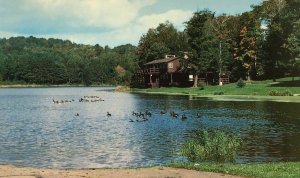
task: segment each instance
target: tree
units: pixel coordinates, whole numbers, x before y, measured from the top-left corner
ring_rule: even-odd
[[[197,87],[198,83],[198,76],[202,73],[206,73],[209,68],[210,68],[210,64],[215,63],[216,59],[215,54],[219,54],[215,50],[219,49],[213,46],[217,46],[217,42],[214,38],[209,29],[209,21],[214,18],[214,14],[211,11],[205,10],[194,13],[193,17],[185,24],[187,24],[186,28],[186,32],[188,36],[188,43],[190,47],[192,52],[189,56],[189,63],[190,71],[195,75],[194,80],[194,87]]]
[[[227,57],[228,59],[228,48],[227,50],[222,48],[227,47],[228,47],[231,40],[229,36],[230,32],[231,32],[231,28],[233,28],[232,23],[227,23],[234,17],[232,16],[228,16],[225,14],[224,14],[210,20],[209,22],[215,34],[215,38],[219,41],[219,58],[218,62],[219,84],[221,84],[221,78],[225,69],[225,67],[229,67],[226,65],[226,61],[224,60],[224,56],[225,58]],[[226,54],[227,52],[227,56]]]
[[[285,14],[284,19],[283,21],[287,23],[290,27],[291,31],[287,39],[287,43],[286,47],[289,51],[290,57],[288,68],[293,77],[293,81],[294,80],[294,76],[300,75],[300,13],[299,15],[300,7],[300,2],[296,0],[288,0],[285,9]]]
[[[237,60],[241,61],[244,68],[247,72],[246,76],[247,76],[248,81],[250,81],[252,77],[251,76],[251,72],[252,70],[256,71],[257,59],[257,55],[259,48],[259,41],[261,34],[260,27],[261,29],[261,24],[256,14],[252,12],[245,12],[240,16],[239,21],[239,26],[240,32],[238,38],[236,39],[237,41],[236,45],[234,48],[234,58]],[[256,72],[255,71],[254,74],[254,78],[256,74]]]
[[[254,11],[259,12],[260,17],[266,26],[265,39],[263,46],[264,58],[266,59],[263,61],[265,69],[266,77],[271,77],[275,82],[277,77],[283,76],[288,70],[288,65],[292,59],[291,52],[288,48],[288,39],[291,34],[293,30],[294,22],[299,19],[299,1],[295,0],[270,0],[262,3],[261,5],[254,7]]]
[[[167,22],[159,24],[157,28],[150,28],[147,33],[140,38],[139,44],[137,48],[137,53],[139,57],[139,61],[140,65],[142,65],[150,61],[163,58],[166,54],[173,54],[178,56],[179,55],[186,51],[187,47],[188,47],[187,42],[187,37],[184,32],[179,32],[173,25],[173,24],[167,21]]]
[[[137,66],[137,57],[135,53],[137,47],[130,45],[124,45],[116,47],[112,49],[107,46],[104,48],[98,45],[93,46],[89,45],[75,44],[68,40],[64,40],[49,38],[51,39],[36,38],[31,36],[27,38],[23,37],[14,37],[7,39],[0,39],[0,80],[13,82],[20,81],[28,83],[49,84],[77,83],[89,85],[88,84],[102,82],[100,83],[114,84],[117,82],[130,82],[130,76]],[[114,69],[118,65],[122,66],[126,70],[126,74],[120,81]]]

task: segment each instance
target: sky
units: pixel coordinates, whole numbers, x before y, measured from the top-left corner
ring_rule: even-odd
[[[190,19],[194,12],[205,9],[209,9],[218,15],[224,13],[234,15],[251,10],[250,6],[259,4],[264,0],[0,0],[0,38],[6,38],[18,36],[31,36],[47,38],[57,38],[71,41],[77,43],[94,45],[97,44],[103,46],[107,45],[113,47],[129,43],[137,45],[141,36],[147,33],[149,28],[156,28],[159,23],[165,23],[168,19],[179,31],[185,28],[184,23]]]

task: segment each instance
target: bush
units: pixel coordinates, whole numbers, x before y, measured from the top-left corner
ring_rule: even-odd
[[[273,96],[280,96],[280,92],[279,92],[276,90],[272,90],[268,92],[268,95]]]
[[[220,91],[221,92],[214,92],[214,95],[224,95],[224,92]]]
[[[237,82],[236,84],[238,88],[243,88],[246,84],[242,79],[241,77]]]
[[[288,90],[283,91],[285,92],[280,92],[276,90],[272,90],[268,92],[268,95],[273,96],[293,96],[293,94]]]
[[[286,91],[282,92],[282,96],[293,96],[293,94],[288,90],[284,90]]]
[[[189,161],[194,162],[206,161],[223,162],[234,162],[237,152],[241,145],[241,139],[236,136],[232,134],[226,133],[222,131],[217,131],[211,130],[213,131],[198,131],[194,133],[191,137],[191,139],[186,142],[182,147],[180,152],[182,156],[186,156]]]
[[[204,83],[202,82],[198,84],[198,89],[200,90],[204,90]]]

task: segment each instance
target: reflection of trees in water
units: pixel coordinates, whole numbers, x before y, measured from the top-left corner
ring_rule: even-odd
[[[172,109],[179,107],[176,109],[184,109],[188,112],[190,117],[197,113],[201,113],[201,117],[196,123],[194,118],[190,118],[187,125],[193,125],[186,129],[186,133],[190,133],[193,128],[203,129],[214,128],[228,129],[242,136],[244,141],[244,146],[241,152],[241,157],[247,157],[248,161],[261,161],[284,160],[300,160],[300,153],[296,150],[300,150],[300,144],[298,141],[300,137],[299,130],[300,130],[299,119],[300,111],[295,108],[300,108],[298,103],[285,103],[261,101],[255,102],[242,102],[236,101],[232,102],[228,101],[210,101],[206,99],[197,99],[193,98],[188,101],[181,98],[177,99],[173,96],[164,97],[162,101],[162,97],[158,99],[166,109]]]
[[[180,119],[172,119],[169,112],[174,111],[181,114],[188,108],[189,101],[186,96],[176,96],[154,95],[140,95],[138,105],[136,105],[135,112],[143,112],[147,110],[152,113],[152,117],[147,122],[139,123],[133,123],[136,130],[134,131],[133,136],[135,138],[130,140],[140,148],[140,152],[143,156],[145,158],[144,161],[155,162],[156,164],[159,162],[164,163],[172,161],[178,156],[175,153],[180,147],[186,138],[186,134],[190,127],[188,123],[183,121]],[[162,115],[161,116],[160,112],[165,110],[166,114]]]
[[[256,110],[259,111],[256,119],[257,123],[256,122],[251,125],[242,132],[245,141],[243,149],[241,155],[248,157],[249,161],[263,161],[286,160],[300,160],[300,153],[296,150],[300,150],[300,144],[298,141],[300,138],[300,131],[299,119],[296,117],[299,117],[300,113],[296,108],[300,108],[298,103],[288,103],[266,102],[256,102]],[[264,121],[266,122],[259,122]]]

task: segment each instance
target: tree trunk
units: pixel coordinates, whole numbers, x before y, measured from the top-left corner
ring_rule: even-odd
[[[275,72],[275,68],[271,69],[273,70],[272,73],[273,82],[276,82]]]
[[[198,75],[196,73],[194,79],[194,83],[193,87],[198,87]]]
[[[251,80],[250,72],[251,68],[247,71],[247,81],[250,82]]]
[[[276,82],[276,71],[277,61],[275,60],[272,67],[272,74],[273,82]]]
[[[222,43],[220,42],[222,42],[220,39],[219,44],[219,84],[221,87],[222,83],[221,79],[222,73]]]

